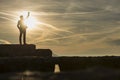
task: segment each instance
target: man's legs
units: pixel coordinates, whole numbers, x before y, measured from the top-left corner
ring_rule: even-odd
[[[23,41],[25,45],[26,43],[26,29],[23,34]]]
[[[22,45],[22,32],[20,30],[19,41],[20,45]]]

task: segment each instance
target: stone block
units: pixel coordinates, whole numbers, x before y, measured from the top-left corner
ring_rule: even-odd
[[[49,49],[36,49],[36,53],[38,56],[47,57],[52,57],[52,51]]]

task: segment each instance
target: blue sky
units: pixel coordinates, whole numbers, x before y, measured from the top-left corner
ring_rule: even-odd
[[[69,56],[89,56],[110,55],[120,55],[120,26],[120,4],[119,6],[120,1],[118,0],[66,0],[17,0],[0,0],[0,43],[2,44],[11,43],[9,44],[14,44],[18,43],[18,37],[19,33],[17,28],[16,26],[17,22],[17,18],[20,16],[16,13],[19,13],[23,11],[29,11],[31,12],[31,16],[33,16],[37,18],[39,22],[43,22],[45,24],[41,24],[37,25],[37,29],[30,32],[28,28],[27,38],[27,42],[31,44],[36,44],[37,48],[48,48],[52,49],[55,54],[62,56],[66,55]]]

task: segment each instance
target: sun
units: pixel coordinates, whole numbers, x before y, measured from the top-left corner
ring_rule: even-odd
[[[33,29],[36,25],[38,21],[37,20],[34,16],[30,15],[31,16],[27,17],[28,13],[28,11],[24,11],[19,15],[23,15],[24,19],[24,24],[27,25],[28,30],[29,29]]]
[[[34,28],[36,25],[37,20],[33,17],[29,17],[28,19],[25,19],[24,24],[25,22],[25,26],[26,24],[28,28]]]

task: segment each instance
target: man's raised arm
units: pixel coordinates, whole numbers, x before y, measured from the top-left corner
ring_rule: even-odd
[[[30,14],[30,13],[29,11],[27,16],[26,19],[29,18]]]

